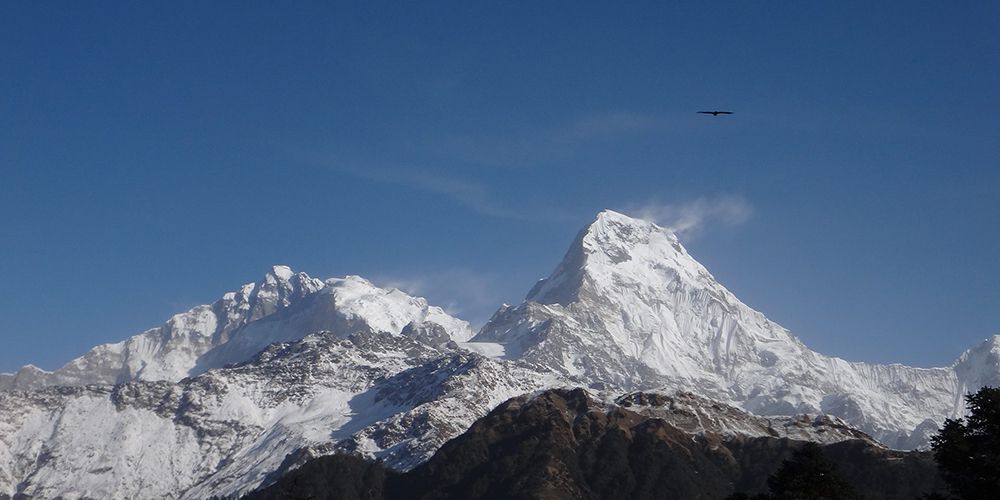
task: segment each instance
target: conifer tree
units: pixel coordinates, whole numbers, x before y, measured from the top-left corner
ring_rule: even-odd
[[[841,476],[832,463],[825,458],[819,445],[809,442],[796,451],[789,460],[785,460],[779,470],[768,479],[771,497],[776,500],[798,500],[803,499],[826,500],[852,500],[861,498],[851,485]]]
[[[937,435],[932,438],[932,447],[938,467],[951,493],[959,498],[968,500],[995,499],[1000,495],[1000,388],[984,387],[974,394],[967,394],[966,399],[969,416],[965,419],[948,419]]]
[[[821,447],[817,443],[809,442],[794,452],[790,459],[784,460],[781,466],[767,481],[771,494],[760,494],[752,497],[743,493],[733,493],[726,500],[858,500],[862,498],[852,486],[842,477],[833,464],[824,457]]]

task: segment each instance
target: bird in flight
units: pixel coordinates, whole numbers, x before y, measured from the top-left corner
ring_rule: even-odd
[[[714,116],[723,115],[730,115],[734,113],[730,111],[699,111],[698,114],[709,114]]]

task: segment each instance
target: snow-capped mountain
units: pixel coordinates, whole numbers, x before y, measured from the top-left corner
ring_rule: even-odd
[[[319,280],[277,265],[262,280],[169,319],[168,323],[116,344],[101,345],[52,373],[28,366],[13,375],[0,375],[0,496],[22,493],[36,497],[191,498],[239,494],[268,483],[312,457],[344,451],[380,459],[401,471],[414,467],[501,402],[515,396],[554,387],[585,386],[598,398],[668,422],[686,432],[785,437],[826,442],[868,438],[846,424],[858,426],[894,448],[921,446],[944,418],[961,414],[963,392],[1000,382],[1000,335],[967,352],[951,367],[930,369],[848,362],[814,353],[783,328],[739,301],[689,255],[671,231],[607,210],[582,231],[552,275],[536,284],[520,306],[503,306],[475,337],[467,323],[398,290],[378,288],[360,277]]]
[[[1000,335],[995,335],[982,342],[977,346],[963,353],[952,366],[961,385],[960,393],[972,393],[984,386],[1000,387]]]
[[[674,234],[658,225],[606,210],[578,236],[553,274],[537,283],[520,306],[501,308],[473,340],[501,344],[507,358],[528,361],[551,369],[582,384],[628,389],[664,386],[691,391],[736,405],[760,415],[829,414],[842,418],[890,445],[904,449],[920,446],[944,419],[962,415],[964,392],[998,380],[999,335],[963,355],[951,368],[925,368],[852,362],[812,352],[784,328],[742,303],[685,250]]]
[[[498,361],[450,347],[433,345],[417,337],[370,331],[354,333],[345,338],[332,332],[315,333],[292,343],[274,343],[247,363],[211,371],[178,382],[142,381],[108,385],[0,392],[0,494],[26,494],[34,498],[202,498],[246,492],[312,457],[340,450],[358,452],[404,470],[426,459],[438,447],[502,401],[552,383],[551,378],[506,361]]]
[[[323,281],[293,271],[286,266],[275,266],[259,282],[246,284],[237,291],[227,293],[213,304],[198,306],[172,317],[163,325],[117,343],[100,345],[51,373],[29,365],[14,374],[0,374],[0,390],[33,389],[49,386],[77,386],[91,384],[112,384],[138,380],[157,380],[174,381],[218,367],[248,359],[272,342],[295,340],[315,331],[332,330],[344,335],[368,329],[399,334],[408,324],[439,326],[451,339],[464,340],[473,335],[468,323],[449,316],[439,307],[429,306],[424,299],[412,297],[396,289],[380,289],[357,275]]]

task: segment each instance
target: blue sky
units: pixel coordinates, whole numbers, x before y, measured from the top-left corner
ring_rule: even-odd
[[[605,2],[446,3],[270,4],[199,2],[153,5],[67,2],[0,6],[0,319],[0,371],[31,362],[51,370],[95,344],[124,338],[262,275],[271,264],[284,263],[319,277],[359,273],[380,284],[399,284],[480,323],[502,302],[515,302],[555,266],[576,232],[604,208],[686,217],[683,238],[692,253],[743,300],[787,327],[817,351],[858,360],[942,366],[982,338],[1000,331],[1000,96],[1000,8],[990,2],[956,8],[943,2],[723,2],[653,2],[614,6]],[[732,117],[706,118],[695,110],[734,109]]]

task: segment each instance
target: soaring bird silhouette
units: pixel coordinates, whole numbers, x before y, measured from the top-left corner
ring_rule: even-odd
[[[723,115],[730,115],[734,113],[730,111],[699,111],[698,114],[709,114],[714,116]]]

